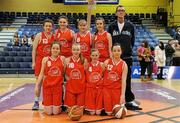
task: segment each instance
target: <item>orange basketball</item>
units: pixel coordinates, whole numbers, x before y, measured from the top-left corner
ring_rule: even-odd
[[[116,118],[121,119],[122,119],[126,116],[127,112],[127,110],[125,106],[123,105],[125,104],[119,105],[118,104],[114,106],[113,110],[113,114]]]
[[[72,106],[69,111],[68,115],[70,119],[74,121],[78,121],[83,115],[83,110],[85,109],[81,106],[80,106],[74,105],[76,106]]]

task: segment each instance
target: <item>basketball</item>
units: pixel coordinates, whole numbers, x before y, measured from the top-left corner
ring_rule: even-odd
[[[83,116],[83,112],[84,108],[81,106],[80,106],[74,105],[76,106],[72,106],[69,111],[68,115],[71,120],[73,121],[77,121]]]
[[[126,116],[127,112],[127,110],[125,106],[123,105],[125,104],[119,105],[118,104],[114,106],[113,111],[113,115],[118,119],[122,119]]]

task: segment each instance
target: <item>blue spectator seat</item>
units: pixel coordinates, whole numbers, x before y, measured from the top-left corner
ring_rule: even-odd
[[[28,51],[32,51],[32,47],[28,47]]]
[[[5,62],[5,57],[4,56],[0,56],[0,62]]]
[[[12,51],[20,51],[20,47],[18,46],[13,46],[12,49]]]
[[[4,47],[4,51],[12,51],[12,47],[8,46],[6,47]]]
[[[28,51],[28,47],[24,46],[22,46],[21,48],[20,46],[20,51]]]
[[[9,51],[9,56],[17,56],[17,51]]]
[[[26,52],[24,51],[20,51],[16,53],[18,54],[16,55],[21,56],[26,56]]]
[[[32,62],[32,57],[30,56],[25,56],[27,57],[23,57],[23,61],[26,62]]]
[[[32,56],[32,52],[31,51],[27,51],[26,54],[26,56]]]
[[[12,42],[8,42],[7,45],[8,46],[12,46],[14,44]]]
[[[9,56],[9,51],[2,51],[1,54],[1,56]]]
[[[5,56],[7,57],[3,57],[5,58],[5,62],[14,62],[14,58],[11,56]]]
[[[30,63],[31,62],[20,62],[19,66],[20,64],[20,68],[31,68]]]
[[[10,64],[7,62],[1,62],[0,64],[1,68],[10,68]]]
[[[19,62],[10,62],[10,68],[19,68],[20,67]]]
[[[14,62],[23,62],[23,58],[21,56],[18,56],[14,57]]]

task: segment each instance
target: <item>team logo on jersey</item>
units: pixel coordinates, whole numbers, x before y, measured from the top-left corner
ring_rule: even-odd
[[[108,79],[113,81],[117,81],[119,79],[118,74],[114,71],[110,71],[108,74]]]
[[[81,79],[82,77],[81,76],[81,72],[77,69],[73,69],[70,74],[70,77],[73,79]]]
[[[64,47],[68,47],[68,43],[66,39],[62,38],[60,40],[60,45]]]
[[[51,65],[51,61],[47,61],[47,66],[50,67]]]
[[[48,75],[53,76],[60,76],[61,74],[61,72],[57,66],[54,66],[53,68],[52,66],[48,72]]]
[[[74,68],[74,63],[69,63],[68,67],[70,68]]]
[[[46,45],[45,47],[44,45],[43,52],[45,55],[49,55],[50,53],[50,48],[51,46],[50,45]]]
[[[89,67],[88,71],[89,69],[89,72],[92,72],[92,67]]]
[[[80,43],[81,47],[81,51],[84,52],[88,51],[89,50],[87,44],[85,43]]]
[[[47,44],[48,43],[48,39],[44,39],[42,40],[43,44]]]
[[[105,46],[103,41],[97,41],[95,44],[95,48],[98,49],[105,49]]]
[[[109,64],[108,63],[107,70],[111,71],[113,67],[113,65]]]
[[[89,77],[90,82],[94,83],[98,82],[101,78],[101,77],[100,73],[96,72],[92,72]]]
[[[131,33],[128,31],[122,31],[123,36],[124,35],[131,36]]]
[[[80,43],[80,37],[78,37],[76,41],[78,43]]]

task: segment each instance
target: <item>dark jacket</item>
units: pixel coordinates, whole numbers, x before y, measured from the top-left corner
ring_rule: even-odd
[[[112,23],[111,23],[108,28],[108,32],[112,35],[112,42],[113,44],[118,43],[120,44],[122,49],[122,53],[121,57],[124,58],[131,57],[132,55],[132,48],[134,45],[135,36],[134,32],[134,28],[133,24],[127,21],[125,21],[124,26],[120,34],[119,30],[117,21],[116,21]]]
[[[175,52],[175,49],[169,44],[168,43],[165,47],[165,51],[166,57],[172,57]]]

